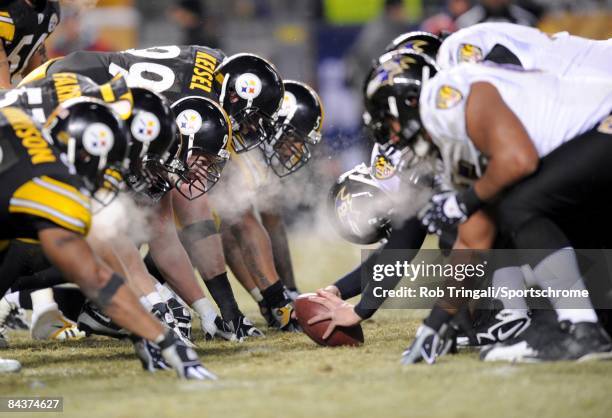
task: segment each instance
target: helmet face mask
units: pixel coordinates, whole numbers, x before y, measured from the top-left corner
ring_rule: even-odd
[[[191,149],[188,153],[189,155],[183,169],[180,173],[175,183],[175,187],[179,193],[189,200],[193,200],[210,191],[221,178],[221,174],[229,158],[229,154],[226,150],[218,155],[213,154],[197,149]]]
[[[419,116],[419,98],[422,84],[437,73],[437,67],[434,61],[426,55],[409,50],[403,49],[387,53],[379,58],[379,65],[371,71],[365,84],[364,89],[366,113],[364,115],[364,121],[374,140],[384,147],[393,147],[399,150],[413,146],[415,142],[426,134]]]
[[[182,99],[173,104],[172,108],[176,115],[176,122],[179,128],[179,145],[175,151],[174,156],[166,166],[170,173],[171,181],[181,195],[190,200],[196,199],[211,189],[219,180],[224,167],[229,159],[228,144],[232,137],[232,128],[229,117],[219,105],[211,100],[201,97],[191,96]]]
[[[311,159],[311,153],[307,141],[303,138],[307,137],[290,124],[282,124],[277,130],[273,138],[262,147],[269,166],[278,177],[284,177],[295,172],[305,165]]]
[[[314,90],[307,85],[297,81],[287,80],[284,83],[284,97],[275,120],[273,131],[268,140],[261,146],[268,165],[278,177],[283,177],[295,172],[308,163],[311,157],[311,147],[321,141],[321,130],[323,119],[323,109],[320,99]]]
[[[238,153],[245,152],[254,149],[269,137],[272,131],[273,122],[271,117],[261,112],[256,108],[241,109],[237,114],[229,117],[232,122],[233,136],[233,148]]]
[[[176,146],[177,138],[177,128],[174,114],[165,98],[147,89],[135,87],[131,91],[133,98],[133,108],[129,121],[131,141],[129,173],[125,176],[127,183],[133,191],[156,201],[172,188],[172,184],[169,179],[169,172],[165,165],[170,155],[170,150]]]

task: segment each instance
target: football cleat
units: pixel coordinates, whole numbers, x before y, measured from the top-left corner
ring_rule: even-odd
[[[271,313],[274,318],[275,322],[274,327],[282,331],[289,332],[298,332],[301,330],[298,324],[296,319],[292,317],[293,310],[294,308],[292,303],[290,300],[286,299],[281,306],[271,308]]]
[[[3,297],[0,301],[0,348],[4,348],[8,347],[7,332],[6,321],[10,314],[12,308],[10,303]]]
[[[113,323],[111,319],[107,316],[92,303],[88,300],[83,306],[78,318],[78,327],[85,332],[88,336],[92,334],[101,335],[117,338],[126,338],[130,333],[126,330]]]
[[[599,333],[597,324],[584,325],[580,324],[573,330],[562,330],[559,324],[545,321],[532,321],[530,326],[519,336],[505,342],[484,347],[481,351],[480,358],[484,361],[499,361],[531,363],[553,361],[569,360],[582,361],[612,358],[608,346],[602,343],[601,335],[594,335]],[[608,351],[601,351],[608,347]]]
[[[17,360],[0,358],[0,373],[12,373],[20,371],[21,367],[21,365]]]
[[[588,322],[581,322],[572,324],[568,321],[562,321],[560,324],[562,330],[571,335],[578,344],[580,344],[584,352],[577,360],[579,361],[600,360],[612,359],[612,341],[606,332],[598,323]]]
[[[475,321],[473,327],[468,335],[462,335],[457,337],[457,345],[461,347],[474,346],[482,346],[506,341],[518,336],[528,328],[531,321],[530,315],[527,310],[507,309],[502,309],[497,311],[489,311],[487,315],[482,315],[480,321]]]
[[[203,328],[205,335],[205,339],[210,341],[215,338],[219,338],[223,339],[227,341],[237,341],[237,337],[233,329],[230,324],[217,315],[214,320],[214,332],[211,327]]]
[[[0,300],[0,328],[4,326],[11,329],[20,330],[28,330],[29,326],[26,320],[25,315],[25,311],[13,303],[9,302],[5,297]]]
[[[145,339],[137,337],[131,338],[137,355],[141,362],[143,369],[149,372],[153,372],[156,370],[167,370],[172,368],[168,365],[162,356],[159,346]]]
[[[177,327],[183,337],[188,340],[192,341],[192,326],[191,328],[192,318],[191,311],[185,306],[176,299],[175,298],[171,298],[167,300],[167,304],[170,309],[171,310],[177,325]]]
[[[88,336],[84,331],[80,330],[77,324],[64,317],[60,310],[52,308],[34,316],[32,320],[31,334],[32,338],[39,340],[55,340],[59,341],[74,340],[79,340]]]
[[[446,353],[448,344],[445,341],[440,335],[446,332],[447,325],[443,325],[443,326],[439,333],[423,323],[417,330],[415,338],[411,345],[402,353],[401,364],[406,365],[418,363],[424,361],[428,364],[434,364],[438,356]]]
[[[6,326],[11,329],[16,330],[29,330],[30,326],[28,322],[26,317],[25,310],[16,306],[12,308],[9,315],[6,321]]]
[[[219,324],[218,329],[222,330],[227,333],[233,333],[233,340],[241,342],[250,337],[264,337],[265,335],[247,318],[243,315],[239,315],[234,319],[230,321],[226,321],[224,320]]]

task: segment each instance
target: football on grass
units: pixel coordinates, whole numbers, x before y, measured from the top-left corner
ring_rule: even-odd
[[[308,325],[308,320],[319,314],[327,311],[326,307],[316,302],[309,300],[309,296],[316,296],[316,293],[306,293],[299,296],[295,302],[295,311],[298,322],[305,334],[318,344],[324,346],[356,346],[362,344],[364,341],[363,331],[360,324],[350,327],[336,327],[330,336],[325,340],[322,338],[331,320],[325,320],[312,325]]]

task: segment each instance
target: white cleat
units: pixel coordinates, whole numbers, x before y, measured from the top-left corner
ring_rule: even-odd
[[[0,348],[7,348],[8,346],[6,323],[7,318],[8,318],[12,308],[11,304],[3,297],[0,301]]]
[[[86,337],[86,334],[77,327],[77,324],[64,317],[64,315],[58,309],[51,309],[32,317],[31,334],[34,339],[41,340],[55,340],[59,341],[74,340],[79,340]]]
[[[21,368],[21,364],[16,360],[10,359],[4,359],[0,358],[0,373],[12,373],[19,372]]]

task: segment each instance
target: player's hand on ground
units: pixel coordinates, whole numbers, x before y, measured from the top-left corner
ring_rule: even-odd
[[[168,330],[163,339],[159,344],[163,358],[177,373],[180,378],[195,380],[217,380],[217,376],[205,368],[201,363],[195,351],[177,338],[173,331]]]
[[[446,331],[447,327],[445,324],[439,333],[423,323],[417,330],[415,338],[411,344],[402,354],[401,363],[404,365],[414,364],[423,361],[429,364],[434,364],[438,356],[444,355],[449,351],[451,341],[447,336]]]
[[[327,312],[319,314],[311,318],[307,323],[310,325],[327,320],[331,321],[322,337],[323,339],[327,339],[338,325],[339,326],[350,327],[358,324],[363,320],[354,312],[354,306],[335,295],[324,290],[317,290],[317,296],[309,296],[309,300],[316,302],[327,308]]]
[[[159,346],[145,339],[138,337],[132,337],[131,339],[134,345],[135,351],[141,362],[143,369],[150,372],[154,372],[156,370],[166,370],[171,368],[165,361],[161,353]]]

